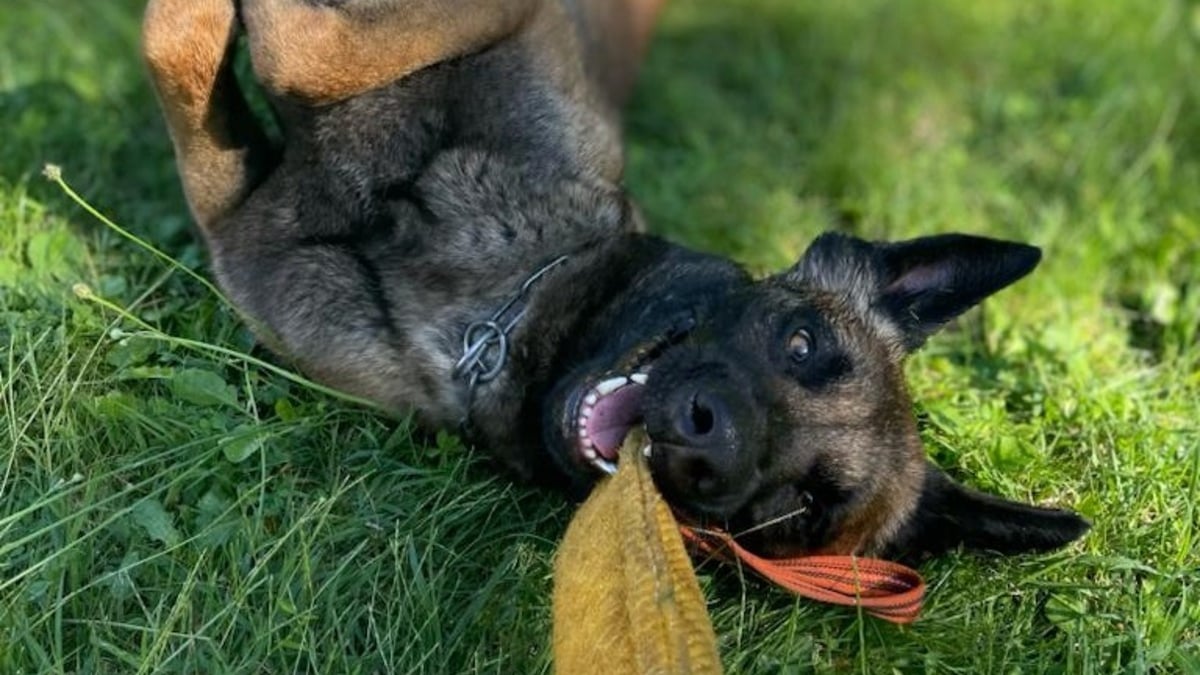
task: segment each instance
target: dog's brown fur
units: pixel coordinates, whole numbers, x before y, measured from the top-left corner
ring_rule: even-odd
[[[191,210],[207,241],[220,284],[273,347],[319,379],[399,411],[414,410],[431,426],[469,420],[471,436],[519,474],[586,489],[594,480],[583,398],[606,375],[648,370],[639,416],[654,440],[651,467],[668,498],[685,511],[747,529],[753,546],[772,553],[812,551],[906,555],[965,544],[1008,551],[1051,548],[1077,537],[1087,525],[1072,514],[1017,505],[963,489],[925,461],[903,378],[902,360],[942,323],[1029,272],[1039,259],[1033,247],[964,236],[931,237],[887,246],[834,235],[820,238],[792,270],[756,283],[734,264],[640,234],[641,219],[623,191],[619,117],[662,0],[242,0],[151,0],[144,22],[144,55],[162,104]],[[568,257],[521,299],[524,316],[512,329],[508,359],[495,379],[473,387],[454,373],[466,327],[502,306],[533,272],[561,254]],[[236,38],[244,30],[254,72],[283,128],[283,146],[272,146],[250,112],[231,68]]]
[[[626,101],[656,18],[665,0],[587,0],[575,8],[580,27],[577,33],[565,6],[556,0],[356,0],[322,3],[299,0],[248,0],[240,5],[256,76],[268,93],[314,105],[332,104],[398,80],[423,68],[509,39],[536,43],[542,72],[576,97],[607,109],[604,115],[615,119],[617,108]],[[261,175],[253,150],[266,146],[257,124],[249,123],[249,112],[228,67],[240,23],[233,0],[150,0],[143,23],[143,53],[164,110],[193,216],[203,229],[239,204]],[[608,161],[607,175],[620,171]]]

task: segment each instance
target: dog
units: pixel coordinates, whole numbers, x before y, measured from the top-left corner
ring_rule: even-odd
[[[756,280],[733,262],[645,234],[641,216],[623,188],[619,117],[662,2],[652,0],[151,0],[143,21],[143,54],[167,122],[188,204],[210,251],[215,278],[267,345],[319,380],[435,427],[455,426],[520,478],[548,483],[581,497],[612,465],[627,430],[645,424],[649,467],[666,500],[693,520],[723,524],[761,555],[852,554],[912,559],[960,546],[1006,553],[1053,550],[1083,535],[1089,523],[1072,512],[1012,502],[965,488],[926,460],[903,375],[904,358],[949,320],[1031,272],[1042,256],[1035,246],[952,233],[886,244],[831,232],[818,237],[790,269]],[[235,46],[243,34],[255,77],[282,129],[283,142],[272,142],[252,113],[233,70]]]

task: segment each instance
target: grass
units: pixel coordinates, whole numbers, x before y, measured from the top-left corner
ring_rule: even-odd
[[[1087,539],[1058,554],[1000,559],[955,553],[923,566],[931,591],[923,621],[907,629],[795,599],[728,570],[701,570],[728,672],[1200,672],[1200,10],[1195,3],[1065,0],[1056,3],[919,1],[693,0],[670,7],[630,112],[628,181],[656,231],[765,271],[789,264],[816,233],[835,226],[875,238],[961,230],[1031,241],[1045,247],[1046,261],[1034,276],[994,299],[961,330],[938,337],[909,367],[924,436],[935,460],[968,483],[1006,496],[1077,507],[1095,523]],[[238,321],[201,283],[98,222],[39,174],[45,161],[60,164],[71,185],[133,234],[201,273],[205,259],[190,230],[164,130],[135,53],[140,2],[62,3],[9,0],[0,16],[0,641],[0,673],[296,672],[548,672],[550,561],[571,509],[558,498],[497,478],[451,434],[429,436],[280,374]]]

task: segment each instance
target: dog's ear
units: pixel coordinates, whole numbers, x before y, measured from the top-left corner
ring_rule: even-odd
[[[1041,253],[1038,248],[1024,244],[962,234],[939,235],[892,243],[873,243],[840,233],[826,233],[816,239],[797,264],[786,276],[790,282],[811,285],[835,292],[846,293],[860,306],[880,313],[899,330],[903,346],[910,351],[918,347],[941,326],[987,297],[1027,275],[1040,261]]]
[[[922,494],[915,512],[887,548],[888,557],[911,560],[961,546],[968,548],[1007,554],[1053,550],[1081,537],[1091,527],[1087,521],[1071,511],[1044,508],[1007,500],[975,491],[958,484],[933,465],[927,464]]]

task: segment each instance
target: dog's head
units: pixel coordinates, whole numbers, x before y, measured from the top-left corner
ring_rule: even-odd
[[[650,438],[649,461],[655,480],[669,502],[690,517],[725,525],[745,544],[769,555],[827,552],[914,557],[960,545],[1005,552],[1052,549],[1075,539],[1085,531],[1088,523],[1072,513],[1020,504],[970,491],[952,481],[925,459],[903,375],[903,359],[949,320],[1030,272],[1041,258],[1038,248],[965,235],[946,235],[879,245],[844,235],[827,234],[817,239],[792,269],[757,282],[716,261],[665,264],[655,275],[672,277],[666,288],[627,303],[605,320],[607,338],[553,392],[546,425],[552,453],[574,478],[593,481],[616,460],[617,449],[631,426],[643,422]]]

